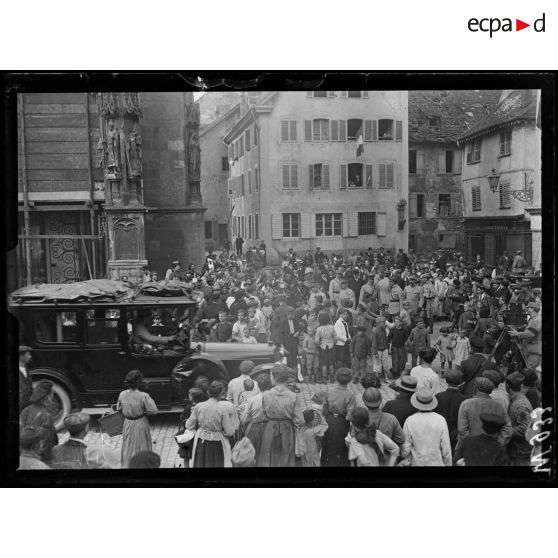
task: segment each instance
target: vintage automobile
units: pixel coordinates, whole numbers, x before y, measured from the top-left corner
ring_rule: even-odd
[[[58,285],[49,290],[48,285],[41,285],[39,290],[21,289],[10,296],[9,311],[17,319],[19,327],[19,343],[28,345],[34,350],[30,371],[33,382],[46,378],[54,382],[55,406],[58,427],[71,409],[82,409],[93,414],[99,414],[108,407],[116,403],[119,392],[125,389],[124,378],[129,370],[138,369],[142,371],[145,381],[145,389],[153,398],[161,411],[179,411],[196,377],[202,375],[212,379],[228,380],[239,374],[238,366],[242,360],[250,359],[258,365],[273,362],[273,348],[266,344],[247,344],[210,342],[198,344],[189,342],[189,332],[185,330],[186,346],[174,346],[174,350],[159,350],[137,342],[132,331],[140,316],[153,313],[169,316],[186,316],[195,310],[198,303],[188,296],[155,296],[121,287],[122,283],[103,280],[82,282],[101,284],[103,291],[99,296],[83,296],[96,291],[86,284],[82,289],[77,283],[66,289]]]

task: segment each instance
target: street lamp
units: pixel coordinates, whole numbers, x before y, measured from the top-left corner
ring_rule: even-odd
[[[490,174],[487,176],[490,188],[493,194],[497,192],[499,183],[500,175],[496,173],[495,169],[493,168]]]

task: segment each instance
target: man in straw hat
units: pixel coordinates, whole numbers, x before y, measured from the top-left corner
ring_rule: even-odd
[[[389,413],[395,416],[399,422],[400,425],[403,426],[407,418],[416,412],[415,408],[411,403],[410,399],[413,393],[415,393],[417,389],[417,380],[414,376],[405,375],[398,379],[397,379],[393,385],[398,394],[397,398],[386,402],[383,408],[384,412]]]
[[[401,449],[402,465],[419,466],[452,466],[452,456],[447,423],[443,417],[434,411],[438,404],[433,390],[426,388],[420,388],[411,396],[411,403],[418,412],[410,416],[405,422],[403,430],[405,437],[405,441]]]
[[[400,447],[401,447],[405,440],[403,431],[397,419],[394,415],[380,410],[382,399],[379,389],[372,387],[368,387],[364,392],[362,398],[362,403],[368,410],[369,418],[368,425],[373,426],[379,430],[388,437]]]

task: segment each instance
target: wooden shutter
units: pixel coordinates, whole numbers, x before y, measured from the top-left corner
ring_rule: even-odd
[[[348,91],[341,91],[341,98],[347,98],[348,96]]]
[[[372,188],[373,186],[373,168],[371,164],[366,164],[365,167],[365,187],[368,188]]]
[[[417,150],[416,155],[416,174],[423,174],[424,172],[424,161],[425,159],[424,152],[420,151]]]
[[[368,91],[362,91],[362,98],[367,99],[368,99]]]
[[[354,237],[358,236],[358,212],[354,211],[349,211],[348,215],[347,237]]]
[[[282,181],[282,187],[285,188],[289,188],[291,187],[290,182],[290,165],[282,165],[282,172],[283,176]]]
[[[345,164],[341,164],[340,167],[340,189],[345,189],[347,186],[347,175],[346,177],[347,169],[347,165]]]
[[[290,174],[291,174],[290,178],[290,182],[291,188],[298,188],[298,166],[296,165],[290,165]]]
[[[342,141],[347,141],[347,121],[345,120],[340,120],[339,123],[339,140]]]
[[[311,229],[311,215],[305,212],[300,214],[300,227],[301,225],[300,234],[300,238],[312,238]]]
[[[438,174],[445,173],[446,171],[446,154],[445,150],[443,151],[439,151],[437,154],[437,170]]]
[[[377,236],[386,236],[387,220],[387,214],[384,212],[380,212],[376,213],[376,232]]]
[[[290,140],[293,141],[297,141],[297,121],[295,120],[291,120],[289,124],[290,130]]]
[[[378,121],[374,120],[372,122],[372,141],[378,141],[378,129],[377,122]]]
[[[283,120],[282,122],[281,120],[281,141],[288,141],[289,139],[289,123],[287,120]]]
[[[409,197],[409,217],[417,217],[417,198],[416,194],[410,194]]]
[[[245,138],[246,150],[248,153],[250,150],[250,130],[246,130],[245,134]]]
[[[313,92],[311,91],[307,91],[306,93],[306,97],[311,98],[313,97]]]
[[[312,121],[310,120],[305,120],[304,123],[304,139],[307,143],[312,141]]]
[[[462,151],[460,150],[454,150],[454,173],[457,174],[461,174],[462,172]]]
[[[271,233],[272,239],[282,239],[282,218],[283,220],[282,214],[271,214]]]
[[[311,165],[309,165],[309,187],[311,190],[314,186],[314,167],[311,163]]]
[[[335,97],[335,91],[328,91],[327,94],[327,96],[331,98],[334,97]]]
[[[402,141],[402,122],[401,120],[397,120],[395,123],[395,140],[398,141]]]
[[[364,123],[364,141],[372,141],[372,121],[370,120],[365,120]]]
[[[450,197],[449,208],[449,214],[450,216],[454,216],[456,211],[456,200],[454,195],[451,195]]]
[[[339,141],[339,121],[337,120],[331,120],[331,141]]]
[[[240,157],[244,155],[244,139],[241,135],[239,142],[239,155]]]
[[[322,172],[321,183],[323,188],[329,188],[329,164],[322,164]]]
[[[395,171],[394,164],[391,164],[391,163],[386,165],[386,187],[389,188],[394,188],[395,178]]]

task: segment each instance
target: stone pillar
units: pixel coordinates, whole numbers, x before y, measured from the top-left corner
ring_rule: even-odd
[[[101,136],[97,151],[99,166],[103,166],[106,197],[104,206],[109,247],[107,272],[110,279],[126,279],[137,284],[141,276],[141,268],[147,264],[145,257],[145,236],[142,171],[141,135],[140,122],[141,115],[139,94],[130,92],[120,93],[98,93],[97,97]]]

